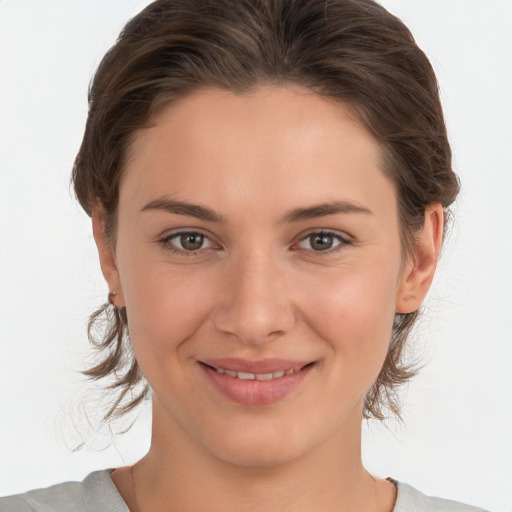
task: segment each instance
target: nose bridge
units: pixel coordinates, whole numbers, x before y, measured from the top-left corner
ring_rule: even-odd
[[[216,326],[220,330],[233,334],[243,342],[249,344],[263,343],[279,334],[283,334],[289,330],[293,322],[293,312],[285,284],[284,272],[277,259],[270,249],[260,248],[241,252],[234,256],[230,264],[226,281],[227,292],[224,300],[217,311]]]

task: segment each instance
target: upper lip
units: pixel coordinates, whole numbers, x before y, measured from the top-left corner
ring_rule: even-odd
[[[276,358],[271,358],[259,360],[252,360],[230,357],[232,358],[221,358],[201,360],[201,363],[217,368],[239,372],[244,372],[258,374],[263,374],[300,368],[305,366],[313,361],[305,361],[291,360]]]

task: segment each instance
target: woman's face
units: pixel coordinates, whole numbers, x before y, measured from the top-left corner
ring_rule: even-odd
[[[286,461],[358,431],[365,394],[378,376],[388,348],[395,311],[403,309],[411,266],[402,259],[395,187],[380,167],[379,146],[364,127],[350,115],[350,110],[299,87],[263,87],[242,96],[216,89],[203,89],[172,104],[156,117],[154,124],[137,132],[127,160],[120,188],[115,268],[102,261],[111,289],[117,291],[117,305],[126,305],[132,344],[140,366],[153,391],[155,431],[165,432],[216,458],[242,465],[266,465]]]

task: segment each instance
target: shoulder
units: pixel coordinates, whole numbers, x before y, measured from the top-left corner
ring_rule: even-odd
[[[46,488],[32,490],[21,494],[0,498],[0,512],[36,512],[49,510],[58,512],[67,510],[72,503],[74,511],[81,512],[85,509],[82,483],[76,482],[66,482]]]
[[[130,512],[117,490],[110,477],[111,470],[103,470],[91,473],[81,482],[66,482],[41,489],[32,490],[21,494],[0,498],[0,512],[68,512],[72,510],[76,512],[97,512],[101,510],[108,510],[112,512]]]
[[[393,512],[487,512],[485,510],[454,501],[424,495],[413,487],[404,483],[396,482],[398,490],[396,503]]]

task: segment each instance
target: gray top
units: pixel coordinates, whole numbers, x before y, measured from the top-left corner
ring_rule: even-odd
[[[83,482],[66,482],[42,489],[33,490],[22,494],[0,498],[0,512],[127,512],[131,512],[118,492],[110,476],[113,469],[107,469],[89,474]],[[428,497],[406,484],[398,482],[397,500],[393,512],[486,512],[481,509],[455,502],[433,497]]]

